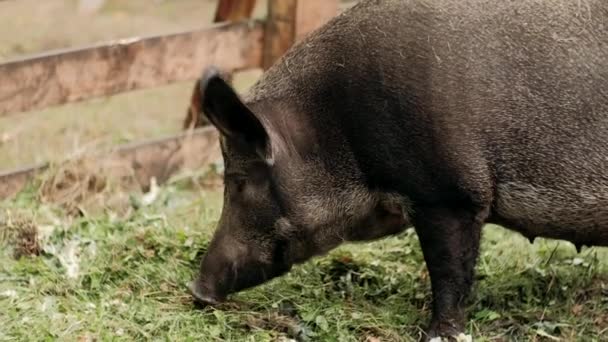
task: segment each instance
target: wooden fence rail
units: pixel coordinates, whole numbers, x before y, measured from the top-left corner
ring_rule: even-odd
[[[99,166],[99,170],[104,170],[105,175],[109,174],[115,177],[134,176],[137,183],[144,190],[148,188],[153,177],[161,184],[177,171],[186,169],[195,170],[218,160],[220,156],[217,131],[211,127],[205,127],[195,130],[182,133],[178,135],[120,146],[108,153],[102,153],[95,155],[88,155],[81,160],[92,162]],[[45,163],[7,172],[0,172],[0,199],[8,198],[18,193],[37,173],[50,167],[50,165]]]
[[[339,0],[267,0],[269,17],[264,21],[224,22],[200,30],[150,37],[126,39],[90,47],[51,52],[0,64],[0,117],[16,113],[125,92],[131,90],[153,87],[180,81],[195,80],[206,67],[213,65],[228,73],[251,68],[268,67],[296,41],[323,24],[337,13]],[[113,153],[95,157],[101,161],[120,164],[137,170],[140,183],[144,189],[151,176],[161,182],[180,169],[201,167],[217,155],[217,133],[211,128],[203,128],[162,139],[150,140],[116,148]],[[43,164],[11,171],[0,171],[0,200],[19,192],[30,178],[48,165]],[[255,0],[220,0],[214,21],[249,19],[255,6]],[[188,104],[189,99],[183,99],[184,106]]]
[[[54,52],[25,59],[0,64],[0,74],[2,78],[0,85],[0,115],[35,109],[119,93],[125,91],[152,87],[179,81],[192,80],[199,76],[203,68],[212,64],[229,72],[260,66],[263,47],[263,26],[261,22],[224,23],[202,30],[153,37],[123,40],[86,48]]]

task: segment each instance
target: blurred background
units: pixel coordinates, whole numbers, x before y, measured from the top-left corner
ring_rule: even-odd
[[[139,90],[77,103],[51,107],[24,114],[0,115],[0,171],[48,161],[59,160],[88,151],[167,134],[178,132],[181,128],[193,83],[189,81],[145,90]],[[0,63],[51,50],[90,46],[97,43],[127,38],[158,35],[203,28],[212,23],[217,5],[217,0],[30,0],[0,1]],[[238,90],[244,91],[256,81],[262,70],[249,70],[234,75],[234,83]],[[264,19],[266,15],[267,0],[257,0],[253,14],[254,18]],[[343,0],[342,9],[349,7],[357,1]]]
[[[188,81],[146,90],[138,90],[117,95],[25,113],[0,116],[0,170],[55,160],[110,146],[178,132],[181,128],[188,104],[193,82]],[[49,0],[42,1],[30,0],[10,1],[0,1],[0,63],[49,50],[79,47],[117,39],[164,34],[201,28],[212,23],[217,4],[216,0]],[[253,70],[235,75],[235,86],[243,91],[257,79],[261,71]],[[266,1],[257,1],[254,17],[264,18],[266,10]]]

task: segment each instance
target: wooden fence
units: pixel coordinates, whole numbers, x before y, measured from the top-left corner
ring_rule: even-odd
[[[0,64],[0,117],[17,113],[136,90],[164,85],[180,81],[196,80],[204,68],[213,65],[228,73],[254,68],[268,68],[295,42],[333,17],[338,11],[338,0],[268,0],[268,17],[262,21],[250,19],[256,0],[220,0],[215,15],[216,24],[199,30],[140,38],[130,38],[87,47],[49,52]],[[186,168],[198,168],[209,162],[213,154],[217,154],[217,134],[212,127],[203,127],[174,136],[117,147],[112,153],[95,156],[98,161],[136,170],[140,184],[145,188],[152,177],[162,182],[179,170]],[[19,192],[31,177],[49,165],[43,164],[7,171],[0,170],[0,199],[9,197]],[[183,99],[185,105],[191,99]]]

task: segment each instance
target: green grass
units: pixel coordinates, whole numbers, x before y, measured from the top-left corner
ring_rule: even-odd
[[[236,296],[233,302],[220,309],[198,310],[193,305],[185,287],[196,271],[200,254],[205,250],[220,212],[221,196],[219,191],[190,191],[181,180],[163,187],[157,200],[150,206],[131,210],[125,215],[119,215],[110,208],[93,217],[70,217],[61,208],[38,202],[34,185],[12,201],[1,204],[0,302],[0,340],[108,340],[112,339],[201,340],[208,341],[231,340],[272,341],[296,337],[313,341],[412,340],[418,337],[428,318],[430,294],[428,278],[416,236],[411,231],[396,237],[372,243],[344,246],[328,255],[297,267],[286,276]],[[571,244],[540,239],[533,245],[519,236],[497,227],[487,227],[478,269],[478,280],[469,308],[471,320],[467,329],[479,340],[606,340],[608,336],[608,265],[606,249],[585,249],[579,256]],[[40,254],[14,259],[14,249],[20,248],[18,231],[27,225],[38,227]]]
[[[196,176],[184,176],[163,187],[156,201],[148,207],[139,206],[139,192],[128,193],[109,183],[102,193],[64,207],[41,201],[40,179],[13,200],[0,202],[0,341],[65,340],[69,341],[120,340],[274,341],[296,338],[314,341],[409,341],[417,338],[429,317],[430,294],[429,281],[416,236],[411,232],[373,243],[345,246],[296,268],[286,276],[235,296],[234,301],[219,309],[196,310],[185,288],[197,270],[199,256],[206,249],[220,211],[221,194],[217,188],[191,186]],[[579,256],[571,244],[540,239],[533,245],[518,235],[497,227],[486,227],[478,269],[478,279],[469,304],[469,331],[478,341],[608,340],[608,250],[600,248],[585,249]],[[114,145],[178,132],[189,100],[191,81],[168,86],[0,118],[0,170],[47,160],[55,160]],[[36,1],[0,1],[0,61],[44,50],[89,44],[102,40],[196,28],[210,22],[215,1],[191,0],[153,2],[147,0],[111,1],[97,14],[78,15],[74,0]],[[243,91],[258,76],[252,74],[235,83]]]

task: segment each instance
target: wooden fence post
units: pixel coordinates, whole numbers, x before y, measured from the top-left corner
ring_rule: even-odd
[[[262,61],[262,68],[267,69],[274,63],[297,41],[324,24],[336,15],[338,11],[339,0],[268,0],[268,11],[265,26],[264,43]],[[250,17],[255,6],[255,0],[220,0],[216,12],[215,21],[237,21]],[[200,107],[197,81],[194,85],[186,117],[183,122],[183,129],[199,127],[209,124],[208,120],[200,115],[201,111]],[[230,83],[232,82],[232,74],[227,74],[223,77]]]
[[[219,0],[214,18],[214,22],[224,22],[226,21],[233,22],[245,20],[251,18],[257,0]],[[201,105],[199,102],[199,80],[197,79],[194,84],[186,116],[182,125],[183,129],[188,129],[200,127],[208,125],[209,121],[204,116],[200,115],[201,111]],[[232,73],[224,73],[224,78],[228,83],[232,83],[233,77]]]
[[[256,0],[220,0],[217,7],[216,12],[214,19],[214,22],[218,22],[229,21],[233,22],[248,19],[250,18],[252,14],[256,4]]]
[[[332,18],[338,13],[338,8],[339,0],[268,0],[268,13],[266,21],[266,30],[264,40],[263,66],[266,70],[277,60],[296,42],[301,39],[309,33],[320,27]]]
[[[268,10],[266,22],[266,28],[264,40],[263,68],[267,69],[291,47],[295,40],[296,28],[297,0],[268,0]]]

